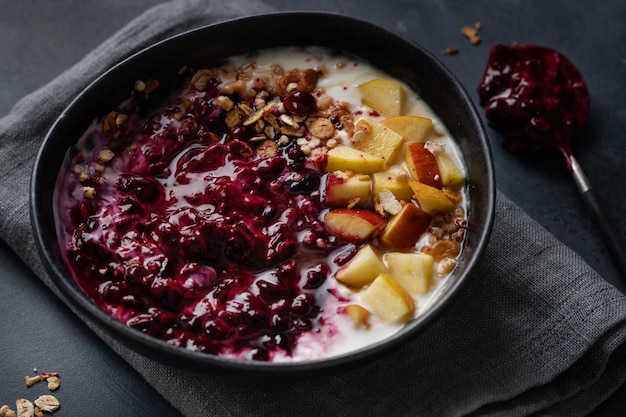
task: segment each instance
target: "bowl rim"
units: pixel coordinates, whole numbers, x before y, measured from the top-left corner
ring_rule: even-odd
[[[249,377],[261,376],[284,377],[298,375],[298,378],[320,374],[365,362],[379,356],[393,346],[401,345],[425,329],[445,310],[468,280],[470,274],[487,246],[493,225],[495,213],[495,175],[489,141],[480,116],[469,94],[453,73],[431,53],[415,42],[371,22],[336,13],[300,11],[296,12],[280,12],[242,17],[205,25],[170,36],[131,54],[99,75],[74,97],[55,121],[44,138],[34,162],[30,185],[30,216],[37,250],[52,281],[70,305],[91,321],[100,325],[105,332],[128,347],[152,359],[194,372],[228,377],[230,372]],[[174,346],[163,341],[135,330],[113,318],[89,299],[75,284],[65,266],[53,255],[42,220],[50,209],[42,199],[38,190],[42,177],[50,176],[42,164],[59,134],[63,130],[67,116],[115,72],[123,71],[134,62],[167,47],[203,33],[275,18],[282,19],[324,19],[358,25],[394,39],[417,52],[440,72],[445,79],[454,89],[469,117],[474,123],[485,165],[484,190],[485,215],[482,229],[471,231],[480,235],[472,253],[463,269],[440,299],[424,313],[399,332],[383,340],[360,349],[335,356],[302,361],[273,362],[249,361],[196,352]],[[78,138],[72,138],[72,144]]]

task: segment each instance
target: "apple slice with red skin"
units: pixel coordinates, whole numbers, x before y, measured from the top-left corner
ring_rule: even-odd
[[[368,204],[370,195],[371,181],[369,176],[364,174],[358,174],[350,175],[344,172],[337,171],[328,175],[326,185],[324,197],[324,202],[331,207],[345,207],[354,202],[358,205],[363,206]]]
[[[336,236],[345,241],[356,244],[365,242],[386,226],[387,222],[381,215],[370,210],[360,209],[339,208],[330,211],[325,215],[324,222],[327,229]]]
[[[412,142],[406,144],[405,161],[412,177],[416,180],[424,184],[440,189],[442,185],[441,175],[437,161],[434,155],[426,148],[424,143]]]

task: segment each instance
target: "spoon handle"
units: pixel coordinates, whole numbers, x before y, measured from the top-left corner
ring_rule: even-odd
[[[573,155],[570,155],[571,169],[572,175],[587,206],[590,211],[604,241],[612,255],[622,277],[626,280],[626,241],[623,236],[619,234],[615,224],[610,218],[608,214],[600,204],[596,197],[591,184]]]

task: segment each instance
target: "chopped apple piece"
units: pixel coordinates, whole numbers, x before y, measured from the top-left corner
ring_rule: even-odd
[[[442,188],[441,174],[435,156],[427,149],[425,147],[423,143],[412,142],[406,144],[404,158],[411,175],[416,181],[438,188]]]
[[[402,113],[403,103],[405,99],[406,92],[403,86],[397,81],[386,79],[374,79],[359,86],[362,96],[362,102],[383,114],[389,116],[398,116]]]
[[[412,317],[415,311],[415,305],[413,300],[409,293],[396,281],[390,276],[384,273],[377,276],[370,286],[363,291],[361,297],[362,301],[371,308],[374,314],[384,321],[395,323],[403,322]]]
[[[465,176],[463,172],[451,155],[445,152],[438,152],[434,154],[437,161],[443,186],[454,187],[460,187],[465,182]]]
[[[382,158],[345,145],[340,145],[329,150],[327,154],[327,159],[325,169],[326,172],[342,171],[351,171],[362,174],[370,174],[376,172],[382,171],[386,169],[386,161]]]
[[[328,175],[325,189],[324,200],[327,205],[333,207],[344,207],[356,202],[356,206],[363,206],[368,204],[370,194],[371,182],[370,176],[363,174],[354,174],[340,171],[337,171]],[[411,196],[413,193],[407,181]]]
[[[416,181],[413,181],[409,183],[414,192],[414,196],[422,210],[432,215],[442,212],[450,211],[455,209],[456,205],[453,201],[448,198],[444,192],[436,188]]]
[[[344,266],[337,271],[336,276],[337,280],[349,286],[359,288],[369,284],[381,273],[387,272],[387,268],[382,261],[381,257],[375,252],[371,245],[367,244],[360,248],[359,252]]]
[[[390,117],[381,121],[382,124],[404,137],[406,142],[419,142],[424,143],[431,137],[434,127],[431,119],[417,116],[397,116],[393,117]]]
[[[359,209],[340,208],[329,211],[324,218],[324,222],[328,230],[335,235],[344,240],[353,243],[363,243],[386,225],[386,220],[379,214],[369,210]]]
[[[409,184],[410,177],[406,171],[398,166],[385,171],[372,174],[372,194],[377,198],[379,195],[381,190],[386,189],[393,193],[398,200],[406,201],[409,202],[413,195],[413,191]]]
[[[363,118],[358,121],[355,126],[355,132],[353,137],[354,141],[353,146],[357,149],[382,158],[389,164],[394,163],[404,141],[403,137],[391,129],[376,121]]]
[[[428,213],[412,204],[404,204],[401,212],[392,217],[387,226],[380,236],[380,240],[383,245],[393,248],[409,248],[414,246],[419,238],[426,230],[429,226],[432,218]]]
[[[369,327],[368,321],[371,314],[367,309],[360,305],[356,304],[350,304],[345,307],[345,311],[348,316],[352,319],[356,327]]]
[[[433,257],[425,253],[405,252],[390,252],[384,255],[384,260],[390,272],[390,275],[410,293],[415,294],[426,294],[430,288],[434,262]]]

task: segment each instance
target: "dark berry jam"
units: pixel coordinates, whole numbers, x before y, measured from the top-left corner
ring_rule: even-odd
[[[263,144],[255,139],[256,132],[242,123],[250,106],[238,93],[217,98],[217,89],[222,81],[212,78],[196,84],[143,121],[134,111],[132,100],[126,104],[122,119],[115,111],[84,136],[71,162],[72,167],[60,177],[58,199],[62,222],[62,243],[67,261],[82,289],[103,309],[128,326],[172,344],[201,352],[270,361],[277,351],[290,356],[301,333],[317,331],[324,323],[321,313],[335,297],[333,281],[328,279],[338,267],[332,260],[354,247],[327,233],[321,220],[325,208],[320,197],[321,172],[306,165],[304,156],[292,139]],[[307,92],[297,91],[286,96],[285,106],[297,116],[315,111],[315,99]],[[227,108],[243,108],[234,128]]]
[[[586,84],[580,72],[569,59],[558,52],[545,47],[532,45],[516,46],[495,45],[491,48],[488,62],[478,89],[480,103],[485,109],[485,114],[491,125],[502,134],[504,147],[513,152],[537,152],[556,151],[568,154],[571,139],[577,134],[584,124],[589,113],[590,101]]]

